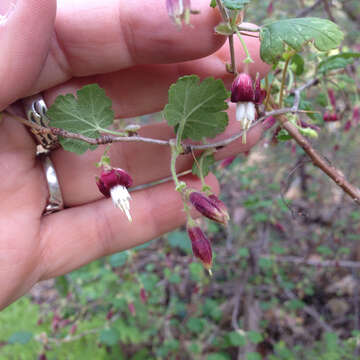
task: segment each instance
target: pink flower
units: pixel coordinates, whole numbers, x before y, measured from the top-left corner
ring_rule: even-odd
[[[223,169],[231,165],[236,158],[236,156],[230,156],[232,157],[225,158],[219,165],[220,168]]]
[[[261,88],[260,80],[258,77],[254,82],[250,75],[243,72],[238,75],[235,79],[232,84],[231,91],[231,101],[236,103],[236,120],[241,122],[242,126],[245,131],[248,130],[251,124],[256,118],[256,109],[255,105],[261,104],[264,100],[266,96],[266,91]]]
[[[324,123],[325,122],[336,122],[338,119],[338,117],[336,113],[333,113],[325,112],[323,116]]]
[[[136,315],[136,311],[135,306],[133,302],[129,302],[128,304],[128,308],[132,316],[135,316]]]
[[[212,265],[212,253],[211,244],[209,240],[203,232],[199,226],[194,225],[192,226],[188,224],[187,229],[188,234],[192,244],[192,248],[194,256],[200,259],[204,267],[208,270],[210,270]]]
[[[208,197],[204,194],[196,191],[192,191],[189,196],[189,200],[196,210],[206,217],[212,220],[223,224],[227,224],[229,217],[226,207],[219,199],[215,200],[212,198]]]
[[[101,193],[107,198],[111,197],[115,206],[121,209],[126,215],[129,221],[133,221],[130,214],[130,206],[129,202],[131,198],[127,188],[132,185],[132,178],[127,172],[122,169],[118,168],[112,168],[108,169],[104,169],[101,174],[99,178],[97,178],[96,182]]]
[[[360,121],[360,108],[359,106],[355,106],[353,109],[353,115],[352,113],[353,120],[356,126]]]
[[[332,89],[328,89],[328,95],[329,99],[334,111],[336,110],[336,100],[334,92]]]
[[[147,302],[147,295],[146,290],[142,287],[140,290],[140,298],[143,304],[146,304]]]
[[[352,125],[352,124],[351,120],[349,120],[345,123],[344,130],[346,132],[347,132],[351,129]]]

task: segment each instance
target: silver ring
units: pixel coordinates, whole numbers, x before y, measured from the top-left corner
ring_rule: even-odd
[[[43,134],[32,128],[30,129],[38,142],[37,153],[38,158],[41,160],[48,186],[49,194],[46,207],[42,215],[47,215],[64,209],[64,203],[58,179],[55,169],[49,155],[51,150],[58,148],[59,144],[57,136],[50,134]],[[49,120],[46,115],[47,107],[44,100],[40,94],[23,99],[22,100],[27,118],[29,122],[33,122],[43,127],[49,127]]]
[[[48,197],[47,205],[44,211],[43,215],[47,215],[64,209],[64,204],[60,187],[56,172],[54,168],[53,164],[48,154],[40,154],[39,156],[42,162],[43,167],[48,186],[49,194],[49,199]]]

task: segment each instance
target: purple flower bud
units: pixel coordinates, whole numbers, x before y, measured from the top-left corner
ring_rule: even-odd
[[[111,168],[109,169],[104,169],[96,182],[101,193],[106,197],[111,197],[115,206],[121,209],[126,215],[129,221],[132,221],[130,213],[130,206],[129,202],[131,198],[127,188],[132,185],[132,178],[127,172],[122,169],[118,168]]]
[[[359,106],[355,106],[353,109],[353,120],[356,126],[360,121],[360,108]]]
[[[336,108],[336,100],[334,92],[332,89],[328,89],[328,94],[330,102],[333,108],[334,111]]]
[[[135,316],[136,315],[136,311],[135,306],[133,302],[129,302],[128,304],[128,308],[132,316]]]
[[[183,20],[187,23],[191,8],[191,4],[190,0],[166,0],[166,5],[167,11],[169,16],[175,24],[180,25],[182,25],[181,24]]]
[[[255,100],[255,94],[253,81],[250,75],[246,73],[240,73],[235,79],[233,82],[231,89],[231,102],[237,103],[238,102],[254,102]]]
[[[226,224],[230,218],[226,205],[214,194],[210,194],[212,195],[209,195],[209,199],[219,208],[223,215],[226,220]]]
[[[345,123],[344,130],[346,132],[347,132],[351,129],[352,125],[352,124],[351,120],[349,120]]]
[[[193,253],[195,257],[199,258],[203,265],[207,270],[210,270],[212,263],[212,253],[211,244],[209,240],[203,232],[200,227],[196,226],[192,226],[188,225],[187,230],[190,240],[191,240]]]
[[[191,203],[195,208],[199,212],[206,217],[214,221],[224,224],[226,224],[229,218],[227,211],[225,212],[219,208],[219,206],[211,199],[205,195],[196,191],[190,193],[189,199]]]
[[[225,158],[219,165],[220,168],[223,169],[231,165],[236,158],[236,156],[230,156],[232,157]]]
[[[140,290],[140,298],[143,304],[146,304],[147,302],[147,295],[146,290],[142,287]]]
[[[333,113],[325,112],[323,116],[324,123],[325,122],[336,122],[338,119],[338,117],[336,113]]]

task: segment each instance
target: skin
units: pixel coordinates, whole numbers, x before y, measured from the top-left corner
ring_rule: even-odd
[[[225,71],[228,49],[224,38],[213,33],[213,28],[220,20],[218,12],[210,8],[207,0],[196,1],[194,6],[201,11],[200,15],[192,17],[192,26],[179,31],[168,18],[164,1],[76,0],[18,0],[16,6],[0,29],[0,110],[6,109],[10,104],[23,97],[41,92],[49,106],[57,95],[75,91],[85,84],[97,82],[113,100],[115,114],[118,118],[137,116],[161,110],[166,103],[168,87],[181,75],[195,73],[203,78],[209,76],[223,79],[229,87],[233,77]],[[180,197],[170,182],[132,193],[131,212],[134,221],[130,224],[120,211],[114,208],[110,199],[104,199],[98,190],[94,178],[100,171],[94,165],[99,159],[105,147],[81,156],[59,150],[52,152],[51,157],[58,175],[65,202],[66,209],[48,216],[42,216],[47,201],[48,191],[41,165],[35,155],[36,144],[25,127],[10,117],[3,116],[0,125],[0,255],[0,308],[4,308],[28,291],[36,282],[67,273],[97,258],[136,246],[159,236],[183,224],[185,220]],[[161,146],[149,144],[117,144],[111,147],[112,166],[125,168],[133,177],[135,186],[169,176],[169,150]],[[220,159],[248,150],[258,141],[264,129],[259,125],[248,134],[248,143],[244,146],[240,140],[217,152],[216,157]],[[141,128],[140,135],[163,139],[174,137],[173,131],[162,122]],[[257,39],[247,38],[248,45],[255,61],[250,67],[250,73],[264,75],[268,68],[259,60]],[[231,106],[229,113],[231,122],[227,131],[216,139],[227,137],[240,129]],[[191,168],[192,158],[184,155],[176,165],[179,171]],[[193,188],[200,188],[199,181],[190,175],[184,179]],[[207,181],[218,193],[218,182],[209,174]],[[2,6],[7,5],[7,1],[2,0]],[[139,12],[136,5],[144,7]]]

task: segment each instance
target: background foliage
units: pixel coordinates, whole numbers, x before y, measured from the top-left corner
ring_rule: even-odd
[[[251,153],[240,156],[223,170],[218,163],[214,168],[222,182],[222,197],[229,208],[232,220],[225,230],[212,223],[203,223],[211,237],[215,255],[213,279],[209,277],[191,255],[191,246],[184,229],[179,229],[147,244],[94,262],[68,275],[38,285],[29,294],[0,313],[0,360],[57,359],[140,359],[277,360],[323,359],[330,360],[359,359],[360,323],[360,210],[333,183],[310,164],[300,148],[290,141],[280,143],[270,131]],[[359,93],[359,60],[355,58],[327,74],[323,92],[309,90],[302,102],[303,108],[314,108],[323,112],[328,105],[327,88],[336,92],[338,123],[323,123],[321,113],[304,119],[319,127],[319,138],[312,143],[331,162],[342,169],[353,183],[360,185],[360,155],[359,124],[352,120],[352,112]],[[346,36],[342,46],[343,51],[356,52],[360,50],[360,5],[358,0],[317,1],[313,0],[254,1],[249,19],[260,24],[276,19],[298,16],[315,16],[334,19],[344,31]],[[315,70],[307,61],[319,55],[305,51],[292,62],[293,73],[303,81],[310,79]]]

